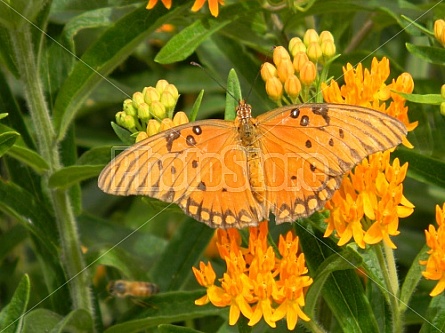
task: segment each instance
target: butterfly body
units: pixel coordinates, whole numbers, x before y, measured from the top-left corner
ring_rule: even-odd
[[[271,211],[277,223],[289,222],[301,217],[305,217],[322,208],[324,204],[340,186],[343,175],[350,170],[365,157],[373,153],[391,148],[400,143],[406,134],[406,128],[401,122],[378,111],[362,107],[332,104],[313,104],[285,106],[252,118],[250,105],[241,100],[235,121],[205,120],[179,126],[160,133],[134,145],[118,156],[103,170],[99,178],[99,187],[106,192],[119,195],[145,195],[177,204],[190,216],[211,226],[224,228],[253,226],[268,218]]]

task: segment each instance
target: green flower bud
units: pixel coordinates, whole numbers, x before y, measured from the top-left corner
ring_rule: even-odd
[[[161,102],[157,101],[153,101],[150,107],[150,112],[154,118],[158,120],[162,119],[166,117],[166,109],[164,105]]]
[[[153,101],[159,101],[160,99],[160,93],[153,87],[147,87],[143,89],[144,96],[144,100],[147,104],[151,105]]]
[[[138,114],[138,118],[144,121],[146,121],[150,118],[149,105],[146,103],[141,103],[140,105],[139,103]]]

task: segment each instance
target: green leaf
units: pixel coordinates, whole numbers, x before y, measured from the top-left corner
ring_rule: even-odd
[[[409,162],[408,173],[410,177],[419,181],[443,187],[445,187],[445,162],[425,155],[420,154],[412,150],[404,149],[398,149],[392,153],[392,157],[398,157],[402,163]]]
[[[10,156],[16,159],[26,165],[30,167],[39,174],[42,174],[48,170],[49,166],[45,160],[35,151],[23,146],[15,145],[6,153]]]
[[[174,236],[169,243],[166,249],[155,266],[150,270],[150,275],[154,278],[154,282],[159,285],[160,290],[167,291],[179,289],[188,279],[191,275],[192,271],[191,267],[196,264],[198,259],[213,235],[214,230],[204,224],[188,219],[181,226],[176,232]]]
[[[236,117],[236,110],[240,101],[243,99],[240,85],[238,77],[235,70],[231,69],[228,76],[227,85],[226,101],[225,112],[225,120],[234,120]]]
[[[336,267],[347,268],[345,267],[356,268],[355,263],[357,263],[357,255],[351,251],[350,254],[344,251],[340,251],[338,246],[330,240],[324,237],[321,233],[310,228],[306,229],[300,224],[295,223],[295,227],[310,271],[314,271],[322,262],[327,268],[321,271],[325,277],[330,270],[331,272],[323,284],[322,295],[328,305],[330,310],[337,320],[341,330],[345,332],[378,332],[377,322],[369,303],[365,295],[362,284],[354,269],[350,269],[331,271]],[[323,320],[324,313],[319,311],[315,317],[314,313],[311,318],[315,321]],[[314,287],[313,293],[317,293],[317,287],[311,286],[308,292]],[[315,299],[307,297],[307,302],[313,302]],[[345,262],[345,266],[339,263],[343,257]],[[339,258],[330,256],[338,253]],[[323,261],[330,259],[325,265]],[[312,310],[315,305],[311,305]]]
[[[213,315],[217,315],[224,311],[227,311],[209,304],[202,306],[195,306],[194,301],[205,294],[205,289],[196,291],[160,293],[149,298],[150,306],[141,315],[141,319],[132,320],[117,324],[107,329],[104,333],[119,333],[123,332],[127,333],[138,332],[148,328],[162,324],[166,324],[176,322]]]
[[[52,174],[49,180],[49,188],[65,189],[81,181],[94,177],[98,176],[102,169],[103,169],[103,165],[73,165],[61,169]]]
[[[435,105],[439,105],[443,102],[445,102],[445,99],[439,94],[408,94],[401,92],[395,91],[396,93],[400,95],[407,100],[411,102],[422,104]]]
[[[190,115],[189,119],[191,123],[192,122],[195,121],[197,117],[202,100],[204,94],[204,90],[201,90],[196,99],[193,105]]]
[[[110,159],[114,157],[112,156],[111,155],[112,150],[110,146],[103,146],[99,147],[94,147],[87,151],[79,157],[76,163],[78,165],[101,165],[105,166],[110,160]]]
[[[0,120],[7,117],[9,114],[7,113],[0,113]]]
[[[400,309],[402,314],[407,307],[415,290],[419,283],[422,278],[422,273],[425,269],[425,266],[419,264],[419,260],[426,260],[428,256],[426,253],[429,248],[425,245],[412,262],[412,264],[409,269],[406,275],[401,288],[400,297]]]
[[[426,46],[420,46],[409,43],[406,43],[406,46],[409,52],[422,59],[430,63],[431,63],[443,66],[445,65],[445,49],[443,48],[434,47]]]
[[[20,281],[15,291],[10,303],[8,305],[4,319],[0,324],[0,329],[2,333],[10,333],[21,332],[22,326],[23,326],[24,316],[28,304],[30,293],[30,281],[29,276],[25,274]]]
[[[5,132],[0,134],[0,157],[4,155],[14,144],[17,139],[20,135],[20,134],[14,131],[9,131],[11,132]]]
[[[70,332],[77,333],[90,332],[94,332],[94,327],[92,318],[90,313],[83,309],[77,309],[72,311],[59,322],[51,331],[51,333],[61,333]]]
[[[36,309],[26,314],[24,322],[23,333],[45,333],[52,332],[52,330],[63,317],[52,311],[45,309]]]
[[[187,327],[179,326],[168,324],[162,324],[158,326],[158,331],[161,333],[202,333],[204,332],[200,331]]]
[[[426,314],[425,318],[423,318],[423,324],[419,332],[419,333],[440,332],[445,332],[445,297],[441,296],[437,296],[432,298]]]
[[[133,145],[135,142],[135,138],[132,137],[132,133],[130,132],[126,129],[120,126],[113,122],[111,122],[111,125],[114,131],[119,138],[124,144],[129,145]]]
[[[58,237],[55,229],[50,223],[54,220],[45,207],[30,193],[22,188],[11,182],[0,181],[0,210],[9,215],[17,219],[25,228],[36,236],[47,248],[49,252],[55,255],[59,252],[56,243]]]
[[[98,39],[82,56],[80,61],[76,64],[70,75],[61,87],[54,106],[54,119],[59,141],[64,137],[68,128],[75,117],[78,110],[91,92],[103,78],[115,68],[129,55],[133,52],[135,47],[157,28],[161,25],[179,14],[181,11],[177,9],[168,11],[162,6],[157,6],[148,12],[143,6],[130,13],[114,23]],[[123,96],[127,95],[125,92],[121,91]]]
[[[257,1],[245,1],[228,6],[223,6],[217,18],[206,16],[201,19],[196,21],[182,30],[170,39],[167,44],[163,47],[154,60],[161,64],[168,64],[181,61],[185,59],[191,55],[201,43],[207,39],[216,32],[220,30],[229,24],[251,14],[259,9]]]

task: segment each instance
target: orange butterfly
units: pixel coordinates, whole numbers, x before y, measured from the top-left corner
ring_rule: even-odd
[[[251,118],[251,106],[242,101],[238,105],[236,121],[216,120],[204,120],[178,126],[148,138],[132,146],[109,163],[99,176],[98,186],[107,193],[118,195],[143,195],[178,204],[186,214],[212,227],[219,228],[255,226],[273,213],[277,223],[288,222],[307,216],[320,209],[339,187],[343,176],[365,157],[373,153],[389,149],[399,144],[408,131],[400,121],[378,111],[363,107],[338,104],[310,104],[285,106]]]

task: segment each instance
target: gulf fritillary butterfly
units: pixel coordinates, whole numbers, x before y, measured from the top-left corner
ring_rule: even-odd
[[[100,174],[98,184],[104,192],[117,195],[143,195],[177,204],[186,214],[212,227],[219,228],[254,226],[265,219],[269,219],[270,212],[274,213],[276,223],[289,222],[305,217],[322,208],[340,186],[343,176],[365,157],[373,153],[389,149],[399,144],[408,131],[400,121],[378,111],[363,107],[338,104],[309,104],[284,106],[252,119],[250,106],[242,100],[237,108],[237,116],[234,121],[216,120],[204,120],[177,126],[146,139],[132,146],[112,160]]]

